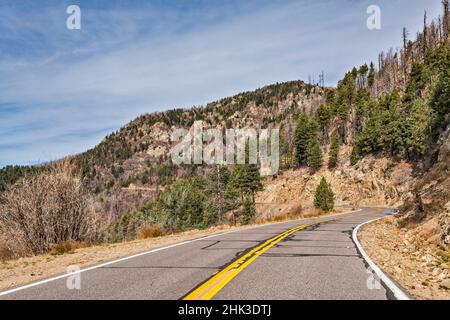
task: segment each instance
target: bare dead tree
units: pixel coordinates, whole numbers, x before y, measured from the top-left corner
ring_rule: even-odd
[[[406,52],[408,40],[408,36],[409,34],[406,28],[404,26],[402,34],[403,42],[403,48]]]
[[[444,11],[443,18],[443,35],[444,37],[447,36],[450,28],[450,19],[449,4],[449,0],[443,0],[442,2]]]

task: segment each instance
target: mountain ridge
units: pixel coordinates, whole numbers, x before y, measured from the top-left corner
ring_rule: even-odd
[[[320,152],[326,153],[333,133],[337,134],[342,145],[351,150],[351,155],[341,153],[354,166],[369,156],[386,156],[396,162],[404,158],[415,166],[415,174],[420,176],[435,164],[439,146],[435,143],[449,117],[445,99],[449,55],[448,44],[448,5],[443,14],[444,19],[427,23],[425,18],[424,29],[417,36],[416,40],[408,40],[404,31],[403,48],[397,51],[392,50],[380,54],[377,67],[372,63],[363,65],[348,72],[335,88],[325,88],[300,81],[292,81],[265,86],[254,91],[247,91],[209,103],[205,106],[188,109],[176,109],[142,115],[131,121],[119,130],[105,137],[97,146],[78,155],[68,157],[80,171],[85,185],[93,194],[95,211],[118,217],[137,210],[158,195],[161,190],[179,181],[199,175],[204,177],[212,169],[207,166],[174,166],[169,160],[170,134],[175,128],[189,128],[195,121],[202,120],[206,126],[218,128],[281,128],[281,171],[306,166],[296,158],[298,118],[303,113],[310,119],[317,134]],[[45,169],[45,165],[40,167],[26,168],[9,168],[0,171],[1,180],[0,191],[25,175]]]

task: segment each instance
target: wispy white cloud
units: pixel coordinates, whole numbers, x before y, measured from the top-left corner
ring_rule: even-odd
[[[50,6],[28,12],[15,6],[2,7],[0,13],[0,130],[0,166],[9,163],[28,163],[80,152],[96,144],[102,136],[142,113],[175,107],[203,104],[211,100],[279,81],[302,79],[325,70],[328,84],[333,84],[349,68],[376,58],[378,50],[399,44],[401,28],[404,24],[414,31],[419,27],[424,8],[429,8],[431,16],[439,10],[439,1],[417,0],[379,1],[382,8],[384,28],[374,33],[365,28],[367,16],[365,11],[370,1],[253,1],[243,4],[219,2],[210,5],[187,7],[163,7],[147,3],[128,7],[114,5],[102,7],[82,7],[82,31],[66,31],[64,5]],[[403,13],[406,5],[409,9],[408,14]]]

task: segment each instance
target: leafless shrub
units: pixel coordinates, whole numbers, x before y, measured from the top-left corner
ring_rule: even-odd
[[[87,205],[88,198],[81,181],[68,160],[57,163],[47,172],[25,178],[13,185],[4,193],[0,202],[0,232],[3,236],[9,249],[13,251],[16,256],[21,256],[29,254],[39,254],[50,251],[55,244],[70,241],[82,241],[87,237],[90,231],[89,216]]]

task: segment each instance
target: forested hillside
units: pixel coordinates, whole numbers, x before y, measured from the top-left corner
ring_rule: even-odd
[[[187,128],[200,119],[210,128],[280,128],[280,142],[281,170],[308,168],[311,176],[326,166],[332,172],[339,169],[339,164],[346,163],[357,167],[365,157],[388,157],[394,165],[400,161],[406,161],[413,166],[416,178],[422,176],[437,162],[443,134],[449,124],[450,102],[450,52],[448,35],[450,26],[448,2],[444,0],[444,13],[442,17],[429,23],[424,16],[424,27],[414,40],[409,40],[407,30],[403,31],[403,48],[397,52],[393,50],[380,54],[379,61],[352,68],[334,88],[324,88],[299,81],[280,83],[213,102],[204,107],[196,107],[143,115],[107,137],[96,147],[82,154],[68,158],[88,195],[88,211],[105,220],[88,236],[89,240],[102,241],[116,241],[134,238],[141,232],[157,226],[162,233],[197,228],[205,228],[218,223],[233,222],[249,223],[255,219],[255,196],[265,187],[257,166],[249,165],[222,167],[188,165],[176,166],[172,164],[168,154],[171,147],[170,136],[174,129]],[[6,167],[0,171],[0,193],[4,194],[0,223],[7,223],[14,206],[12,194],[19,194],[29,178],[47,174],[52,171],[52,163],[38,167]],[[351,148],[352,152],[342,159],[344,148]]]

